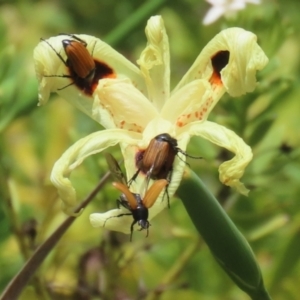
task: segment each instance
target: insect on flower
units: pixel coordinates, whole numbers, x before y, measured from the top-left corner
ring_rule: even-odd
[[[246,168],[253,157],[251,148],[232,130],[209,120],[209,115],[225,93],[232,97],[239,97],[254,90],[257,85],[256,74],[268,64],[268,59],[258,43],[256,35],[241,28],[227,28],[215,36],[202,50],[186,73],[174,88],[170,90],[170,57],[169,40],[162,16],[153,16],[148,21],[146,28],[147,43],[135,65],[107,44],[96,37],[82,34],[75,35],[87,43],[86,47],[96,63],[95,78],[98,70],[96,61],[103,62],[114,72],[95,82],[96,89],[91,88],[88,93],[79,89],[76,83],[65,89],[59,90],[62,86],[74,81],[74,79],[57,77],[45,77],[45,75],[73,74],[74,70],[63,63],[56,53],[60,53],[64,60],[68,59],[63,46],[62,40],[76,40],[68,35],[52,37],[47,40],[57,52],[42,40],[34,50],[34,62],[39,85],[39,105],[45,105],[53,91],[102,125],[105,129],[91,134],[76,142],[56,161],[51,174],[51,180],[64,204],[63,211],[72,216],[77,205],[76,189],[73,185],[70,176],[75,169],[88,157],[118,144],[121,148],[128,181],[142,167],[147,173],[140,173],[129,188],[132,193],[140,194],[143,201],[146,193],[145,184],[149,168],[150,184],[156,183],[150,177],[160,177],[172,171],[172,179],[167,187],[170,196],[174,195],[184,174],[184,163],[176,156],[172,165],[172,145],[162,144],[170,148],[167,152],[163,151],[163,156],[168,158],[167,162],[157,163],[152,151],[152,158],[145,168],[145,151],[151,142],[156,143],[162,141],[151,139],[163,133],[167,133],[177,140],[178,147],[185,152],[191,137],[202,138],[228,150],[233,153],[233,157],[219,166],[219,178],[222,183],[235,189],[243,195],[247,195],[249,191],[241,181]],[[130,234],[131,217],[113,218],[106,222],[106,228]],[[128,211],[122,207],[122,211],[115,209],[101,213],[92,213],[89,218],[93,227],[101,227],[108,218]],[[149,211],[149,221],[167,206],[159,200],[163,198],[162,192]],[[176,150],[177,154],[185,161],[185,157]],[[84,87],[91,86],[84,81]],[[140,161],[140,166],[136,165]]]
[[[113,76],[114,72],[107,64],[98,61],[94,59],[92,55],[96,42],[93,46],[91,53],[88,51],[86,42],[75,35],[71,34],[62,34],[70,37],[73,39],[63,39],[62,43],[67,59],[64,59],[62,55],[45,39],[40,39],[45,42],[46,42],[68,69],[69,74],[55,75],[44,75],[44,77],[55,77],[70,78],[72,82],[58,89],[59,90],[64,89],[71,85],[75,84],[78,88],[86,93],[91,95],[97,86],[99,79],[104,77],[108,77]]]
[[[119,182],[114,182],[113,185],[116,188],[122,193],[120,197],[117,201],[118,209],[122,206],[130,211],[129,213],[124,213],[108,218],[104,223],[104,227],[107,220],[111,218],[124,216],[128,215],[132,215],[133,221],[130,227],[130,241],[132,241],[133,228],[136,223],[140,226],[140,230],[147,230],[146,238],[149,233],[149,228],[150,224],[148,220],[149,213],[148,209],[152,207],[156,200],[159,195],[168,183],[168,180],[162,179],[157,181],[147,190],[145,195],[142,200],[141,195],[136,193],[132,193],[129,189],[126,183],[126,179],[118,163],[115,159],[111,154],[106,154],[106,159],[110,170],[113,175]]]
[[[203,157],[198,157],[192,156],[188,154],[178,147],[177,140],[173,138],[167,133],[163,133],[158,135],[150,141],[149,146],[144,150],[139,152],[136,156],[136,164],[138,169],[129,182],[129,185],[135,180],[140,172],[145,173],[147,178],[146,182],[146,189],[147,189],[150,179],[156,180],[163,179],[167,179],[168,183],[171,181],[173,165],[176,155],[182,160],[178,154],[181,153],[187,157],[196,159],[200,159]],[[169,205],[169,197],[167,189],[168,186],[166,186],[166,192],[168,200],[168,207]]]

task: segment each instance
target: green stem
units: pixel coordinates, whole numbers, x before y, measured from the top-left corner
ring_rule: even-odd
[[[112,46],[116,46],[119,43],[125,38],[128,38],[129,33],[135,28],[139,26],[148,18],[160,8],[167,0],[148,0],[140,7],[133,13],[123,22],[119,25],[106,36],[104,40]]]

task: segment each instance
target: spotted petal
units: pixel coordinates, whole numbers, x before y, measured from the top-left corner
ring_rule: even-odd
[[[138,132],[142,132],[150,121],[154,118],[158,116],[158,112],[148,99],[136,88],[133,85],[128,79],[104,79],[99,81],[98,86],[94,94],[93,116],[107,129],[114,128],[118,128]]]

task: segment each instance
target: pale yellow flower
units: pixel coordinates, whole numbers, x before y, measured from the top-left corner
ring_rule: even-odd
[[[107,129],[93,133],[82,139],[69,148],[55,164],[50,178],[57,188],[64,205],[64,211],[71,214],[76,204],[76,193],[69,178],[71,173],[84,159],[113,145],[120,144],[128,180],[136,173],[135,154],[141,149],[145,149],[157,134],[167,133],[178,140],[178,146],[185,151],[191,136],[199,136],[227,149],[235,154],[232,159],[221,164],[219,170],[221,182],[236,189],[243,194],[249,192],[240,181],[246,167],[252,158],[251,148],[232,131],[220,125],[207,120],[208,115],[225,92],[235,97],[253,91],[256,86],[256,71],[262,69],[269,61],[257,43],[255,34],[240,28],[231,28],[224,30],[211,40],[198,57],[195,62],[172,92],[170,92],[170,64],[168,39],[162,18],[158,15],[149,19],[146,29],[148,43],[137,62],[140,68],[137,67],[101,40],[87,35],[76,35],[87,43],[87,48],[92,54],[95,60],[106,64],[112,70],[111,74],[100,79],[97,86],[92,94],[85,94],[74,85],[61,89],[71,82],[71,78],[49,77],[43,75],[68,74],[68,69],[46,42],[42,41],[36,48],[34,54],[37,75],[40,83],[39,104],[46,103],[51,92],[56,92],[105,127]],[[172,180],[169,186],[169,194],[173,195],[180,183],[185,163],[177,157],[174,162]],[[130,216],[122,218],[111,218],[105,223],[106,228],[129,233],[131,220]],[[94,213],[89,217],[93,226],[102,226],[106,218],[122,213],[118,208],[102,214]],[[71,38],[68,36],[56,36],[47,41],[65,58],[62,40]],[[161,201],[162,194],[150,210],[150,219],[166,207],[168,201]],[[130,188],[132,192],[141,193],[145,175],[140,174]],[[201,155],[201,148],[196,155]]]

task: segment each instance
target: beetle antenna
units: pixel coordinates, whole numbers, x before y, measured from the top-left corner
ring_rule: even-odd
[[[141,170],[142,169],[138,169],[134,175],[132,177],[127,183],[128,187],[130,187],[130,185],[131,185],[133,181],[135,181],[138,175]]]
[[[95,46],[97,42],[96,40],[95,42],[92,49],[91,54],[92,58],[93,57]]]
[[[63,58],[59,52],[57,52],[55,48],[46,40],[42,38],[41,37],[41,41],[43,41],[47,43],[50,48],[54,51],[59,58],[64,64],[67,68],[68,67],[67,63]],[[64,74],[62,75],[43,75],[43,77],[57,77],[68,78],[72,78],[72,76],[68,75],[64,75]],[[74,84],[74,82],[71,82],[71,83],[63,87],[58,89],[58,90],[62,90]]]
[[[84,45],[86,48],[87,43],[83,40],[76,36],[77,35],[66,33],[60,33],[57,35],[65,35],[70,37],[78,41]]]
[[[194,156],[190,155],[184,151],[179,148],[176,148],[177,151],[181,153],[187,157],[189,157],[195,159],[203,159],[203,157]]]
[[[59,58],[64,64],[67,68],[68,67],[67,63],[63,58],[60,53],[58,53],[52,45],[46,40],[42,38],[41,37],[41,41],[42,41],[46,42],[49,46],[56,54]]]
[[[178,155],[176,156],[182,161],[189,167],[190,167],[190,164],[184,160]],[[177,151],[181,153],[183,152],[179,151]],[[180,150],[182,149],[177,148]]]
[[[59,77],[68,78],[72,78],[72,76],[63,74],[64,75],[43,75],[43,77]]]

